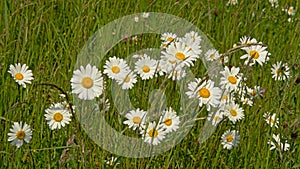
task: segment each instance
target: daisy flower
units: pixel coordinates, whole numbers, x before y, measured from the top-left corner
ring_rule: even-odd
[[[223,120],[223,116],[224,114],[219,108],[215,114],[213,113],[215,112],[212,112],[209,114],[207,119],[212,122],[212,125],[216,126]]]
[[[231,150],[234,147],[238,146],[240,140],[239,131],[234,130],[230,131],[232,130],[227,130],[222,136],[221,138],[223,147],[225,149]]]
[[[224,110],[226,105],[227,105],[232,102],[234,102],[234,97],[233,99],[232,94],[225,90],[221,96],[220,105],[219,103],[219,108],[220,110]]]
[[[177,35],[169,32],[165,32],[167,33],[163,33],[161,37],[161,40],[164,42],[169,44],[170,43],[174,41],[177,37]]]
[[[152,79],[155,73],[156,68],[157,64],[157,61],[153,59],[152,59],[148,56],[146,57],[144,57],[138,60],[135,64],[135,72],[137,72],[140,76],[142,80],[151,79]]]
[[[283,81],[290,77],[290,75],[289,68],[287,63],[282,64],[282,62],[281,61],[274,64],[273,64],[271,69],[272,77],[273,78],[276,80],[282,81],[283,79]]]
[[[14,79],[18,84],[24,86],[22,87],[26,88],[26,83],[31,84],[31,80],[34,80],[33,75],[31,70],[28,70],[28,66],[26,64],[20,65],[22,64],[18,63],[14,65],[10,65],[9,71],[8,71]]]
[[[210,80],[203,81],[201,84],[201,78],[197,78],[196,77],[195,82],[190,82],[188,85],[188,90],[186,93],[189,97],[190,98],[198,98],[199,100],[199,106],[202,107],[205,103],[209,112],[210,110],[210,106],[216,107],[219,105],[220,101],[219,99],[221,98],[222,92],[220,88],[214,86],[214,82]]]
[[[173,80],[180,80],[186,76],[186,73],[184,68],[176,67],[175,69],[170,71],[171,72],[166,73],[168,74],[168,78],[172,79]]]
[[[295,15],[296,11],[293,6],[290,6],[289,8],[285,10],[288,14],[288,15],[292,16]]]
[[[139,17],[137,16],[135,16],[134,19],[135,22],[139,22]]]
[[[187,47],[185,43],[181,42],[173,42],[175,43],[171,43],[166,49],[166,51],[162,51],[162,59],[167,60],[173,61],[174,62],[178,65],[180,65],[180,63],[183,67],[185,65],[189,67],[194,65],[194,63],[193,62],[197,60],[199,57],[200,56],[193,54],[195,53],[191,51],[189,47]]]
[[[280,135],[279,134],[277,135],[273,134],[273,140],[274,138],[275,142],[269,140],[268,143],[269,144],[271,144],[271,146],[270,150],[274,150],[274,149],[278,148],[282,151],[288,151],[290,146],[291,145],[287,143],[289,142],[285,141],[283,144],[280,139]]]
[[[257,43],[257,40],[255,38],[247,37],[249,36],[244,36],[240,38],[240,44],[242,45],[246,45],[253,44]],[[248,47],[245,47],[241,49],[245,49]]]
[[[186,41],[190,41],[194,42],[194,43],[199,45],[202,39],[201,36],[198,35],[198,32],[192,31],[187,33],[186,33],[184,37],[182,38]]]
[[[263,116],[265,119],[266,123],[270,125],[271,127],[276,126],[274,127],[278,128],[279,120],[279,118],[276,118],[276,114],[275,113],[272,115],[268,112],[263,115]]]
[[[161,123],[164,129],[165,127],[165,132],[168,133],[174,131],[176,131],[179,127],[179,125],[180,121],[178,116],[177,116],[175,111],[174,111],[170,106],[168,110],[163,111],[162,116],[161,115],[159,122],[160,120],[160,125]]]
[[[103,73],[107,75],[109,78],[117,80],[121,76],[128,73],[129,69],[129,68],[125,60],[123,59],[117,58],[115,55],[114,57],[110,57],[109,60],[107,60],[104,66],[104,70]]]
[[[242,101],[243,105],[248,104],[249,106],[253,106],[253,101],[248,98],[244,96],[241,97],[241,103]]]
[[[72,93],[74,94],[78,94],[79,99],[87,100],[91,100],[99,96],[103,93],[103,78],[101,73],[94,65],[93,67],[89,64],[88,64],[85,69],[83,66],[80,66],[80,69],[75,70],[72,78],[71,79]]]
[[[266,51],[267,47],[264,47],[260,45],[252,45],[254,46],[250,46],[244,49],[244,50],[248,53],[243,55],[239,58],[244,59],[246,59],[244,64],[247,65],[249,62],[249,66],[251,66],[255,64],[256,62],[261,65],[269,60],[269,57],[267,57],[271,54],[267,52],[269,51]]]
[[[244,118],[244,112],[243,114],[244,110],[243,109],[239,107],[239,105],[234,103],[230,103],[230,104],[225,106],[225,108],[224,112],[227,117],[228,117],[230,121],[234,123]]]
[[[273,7],[277,8],[278,6],[278,0],[269,0],[269,4],[270,2],[272,6]]]
[[[239,67],[232,67],[230,71],[227,66],[225,66],[225,70],[220,72],[223,76],[221,79],[220,85],[228,91],[230,91],[229,92],[237,89],[239,85],[241,78],[239,74]]]
[[[68,109],[66,109],[62,107],[58,104],[54,104],[50,106],[51,107],[45,110],[46,114],[44,115],[46,119],[50,129],[52,130],[56,129],[60,129],[65,126],[65,125],[70,123],[72,114],[70,113],[69,113]]]
[[[118,165],[121,163],[116,163],[118,158],[116,157],[111,157],[111,158],[105,161],[105,164],[111,166]]]
[[[261,96],[262,97],[263,96],[262,91],[260,87],[261,86],[257,86],[255,85],[253,89],[248,87],[246,87],[247,92],[248,96],[250,96],[251,99]]]
[[[220,57],[219,52],[215,49],[210,49],[205,53],[205,57],[207,61],[211,61],[218,60]]]
[[[238,4],[238,0],[230,0],[227,2],[227,6],[232,5],[237,5]]]
[[[148,18],[150,14],[148,13],[150,12],[143,12],[142,18],[143,17],[144,18]]]
[[[118,79],[117,78],[117,83],[122,86],[123,91],[124,90],[131,89],[137,81],[136,76],[136,74],[132,71],[131,71],[127,74],[125,74]]]
[[[202,54],[200,53],[202,52],[200,48],[201,48],[200,43],[202,39],[201,40],[201,36],[198,35],[198,32],[192,31],[187,33],[186,33],[184,37],[179,40],[180,41],[186,44],[187,47],[193,52],[194,52],[195,56],[196,55]]]
[[[21,121],[20,123],[16,122],[15,121],[10,130],[10,133],[8,133],[8,141],[11,142],[12,145],[17,146],[17,148],[18,148],[23,145],[23,142],[29,143],[32,138],[32,129],[31,131],[30,126],[25,123],[23,124]]]
[[[144,128],[145,118],[147,114],[147,112],[139,109],[139,108],[136,110],[132,110],[128,113],[125,116],[127,120],[122,123],[125,124],[126,124],[130,127],[128,128],[133,128],[133,130],[136,130],[137,128],[141,129],[143,126]]]
[[[141,131],[141,135],[143,136],[144,140],[144,142],[154,145],[158,145],[165,137],[166,132],[164,131],[164,127],[161,125],[156,125],[156,124],[155,120],[154,122],[150,122],[146,129],[145,129]]]

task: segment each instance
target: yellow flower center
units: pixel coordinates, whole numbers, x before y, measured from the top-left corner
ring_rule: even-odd
[[[221,98],[221,100],[228,101],[228,99],[229,99],[227,95],[223,95]]]
[[[259,53],[255,50],[251,50],[250,52],[250,56],[255,59],[258,59],[259,55]]]
[[[200,97],[207,98],[210,96],[210,91],[206,88],[201,88],[198,93]]]
[[[145,66],[142,67],[143,72],[148,73],[150,71],[150,67],[145,65]]]
[[[164,121],[165,125],[170,126],[172,125],[172,119],[168,118]]]
[[[125,84],[126,83],[130,82],[130,78],[131,77],[127,76],[126,77],[124,80]]]
[[[150,137],[152,137],[156,138],[158,135],[158,131],[154,129],[151,129],[148,133]]]
[[[288,13],[292,13],[293,11],[292,7],[291,9],[290,7],[288,10]]]
[[[270,123],[273,124],[276,122],[270,117],[269,120]]]
[[[215,58],[215,54],[211,54],[209,57],[212,59]]]
[[[19,73],[16,73],[15,76],[16,79],[19,80],[23,80],[24,77],[23,74]]]
[[[215,116],[214,119],[215,121],[219,121],[221,119],[220,116]]]
[[[120,72],[120,68],[117,66],[113,66],[111,69],[113,73],[118,74]]]
[[[232,142],[233,138],[233,136],[232,135],[228,135],[227,137],[226,135],[226,141],[228,142]]]
[[[257,95],[256,94],[256,93],[253,89],[251,92],[252,97],[253,96]]]
[[[174,39],[175,38],[169,37],[168,36],[167,41],[172,42]]]
[[[87,89],[91,88],[93,85],[93,80],[89,77],[84,77],[82,80],[82,86]]]
[[[16,136],[19,140],[23,140],[24,139],[26,135],[24,131],[22,130],[21,130],[17,132],[16,135]]]
[[[232,110],[231,108],[230,113],[232,116],[237,116],[237,111],[233,109]]]
[[[177,52],[175,55],[176,58],[180,60],[184,60],[185,59],[185,55],[182,53],[181,52]]]
[[[56,112],[53,117],[53,119],[57,122],[61,122],[63,120],[63,116],[60,112]]]
[[[134,118],[133,116],[133,123],[135,124],[139,124],[141,122],[141,118],[139,116],[135,116]]]
[[[228,81],[232,84],[236,84],[237,82],[237,80],[235,76],[228,76]]]

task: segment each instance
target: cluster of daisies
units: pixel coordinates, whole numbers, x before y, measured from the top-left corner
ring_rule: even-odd
[[[202,52],[201,47],[201,38],[197,32],[191,31],[180,37],[173,33],[168,32],[161,35],[161,55],[159,59],[154,59],[146,54],[134,55],[137,60],[131,68],[125,60],[115,56],[108,58],[105,63],[103,73],[95,66],[88,64],[85,67],[81,66],[73,72],[73,76],[70,81],[71,83],[72,93],[77,95],[79,99],[86,100],[91,100],[96,98],[103,94],[105,87],[104,75],[117,82],[123,90],[129,90],[133,88],[138,79],[147,80],[160,76],[165,76],[170,79],[175,80],[180,80],[186,76],[186,69],[193,66],[195,62],[199,59]],[[187,84],[188,89],[185,93],[189,98],[198,99],[200,107],[205,106],[209,112],[208,119],[215,127],[222,121],[228,120],[235,124],[243,119],[245,116],[243,105],[253,106],[253,99],[263,96],[264,91],[260,86],[248,87],[245,78],[239,67],[231,66],[225,66],[223,70],[220,72],[221,80],[218,84],[207,77],[197,78]],[[170,107],[160,113],[160,117],[157,117],[158,121],[151,121],[147,119],[148,112],[137,108],[126,113],[124,123],[134,130],[138,129],[145,142],[153,145],[157,145],[165,138],[166,134],[176,131],[179,127],[180,121],[179,117],[173,109]],[[267,47],[253,38],[247,37],[242,37],[239,42],[241,49],[246,53],[239,58],[244,59],[244,64],[248,66],[254,66],[256,63],[262,66],[268,61],[271,54],[267,51]],[[72,114],[70,106],[66,101],[61,103],[55,103],[45,110],[45,118],[51,130],[60,129],[71,122],[71,118]],[[15,122],[10,131],[8,140],[18,147],[22,145],[24,141],[28,143],[32,137],[32,132],[29,125]],[[19,64],[10,65],[9,72],[17,83],[25,88],[34,78],[31,70],[28,70],[28,66]],[[288,79],[290,75],[287,63],[277,62],[271,69],[272,77],[276,80],[282,81]],[[239,144],[239,131],[233,130],[227,130],[221,137],[224,148],[231,149]],[[204,55],[207,62],[221,61],[223,65],[228,62],[228,57],[220,54],[216,49],[210,49]],[[276,117],[265,115],[265,118],[269,118],[268,123],[277,123],[271,120]],[[212,112],[211,107],[215,108]]]
[[[70,123],[72,114],[70,110],[70,105],[66,102],[62,102],[60,103],[56,103],[52,104],[49,108],[45,110],[45,115],[44,115],[48,125],[51,130],[58,129],[60,129],[65,126],[65,125]],[[9,138],[8,139],[11,143],[13,145],[17,146],[18,148],[23,145],[24,142],[29,143],[32,138],[32,131],[29,125],[25,123],[21,122],[14,122],[8,134]],[[31,84],[31,82],[34,78],[31,70],[30,71],[28,67],[26,64],[20,65],[22,64],[18,63],[14,65],[10,65],[9,72],[17,83],[21,86],[25,88],[26,88],[26,84]],[[73,110],[76,107],[72,106]]]
[[[170,107],[169,108],[163,111],[162,112],[160,116],[158,121],[154,121],[150,122],[149,118],[147,116],[148,112],[139,109],[128,111],[130,112],[125,115],[126,119],[123,123],[134,130],[138,129],[141,135],[144,140],[144,142],[154,145],[158,145],[165,137],[168,133],[175,131],[179,128],[180,121],[179,116],[177,116],[175,111]]]
[[[277,150],[284,151],[288,151],[290,146],[286,140],[283,142],[281,142],[280,134],[274,135],[276,134],[272,134],[273,141],[271,140],[267,141],[269,142],[267,143],[271,145],[270,150],[279,149]],[[276,118],[276,113],[270,114],[272,113],[268,112],[263,115],[263,116],[267,124],[269,124],[271,128],[275,127],[277,130],[279,123],[279,118]]]
[[[188,90],[185,94],[190,98],[198,99],[200,107],[206,106],[207,111],[210,111],[208,118],[212,125],[217,126],[220,122],[228,120],[234,125],[245,117],[245,112],[242,106],[253,106],[255,98],[263,97],[265,91],[260,86],[248,87],[246,82],[247,78],[244,76],[239,67],[231,66],[230,67],[225,65],[223,70],[219,73],[221,74],[220,83],[217,84],[206,77],[200,78],[195,78],[195,80],[188,83]],[[262,42],[258,42],[255,38],[245,37],[240,38],[239,46],[235,45],[233,46],[244,51],[246,53],[239,58],[244,60],[244,65],[253,66],[256,64],[263,66],[268,61],[271,54],[267,51],[267,47],[262,44]],[[233,130],[228,130],[221,136],[223,148],[231,150],[233,147],[238,145],[240,138],[239,131]],[[276,80],[285,80],[290,77],[288,64],[286,63],[279,62],[271,68],[272,77]],[[220,55],[216,49],[209,49],[205,54],[205,58],[208,62],[221,61],[225,64],[228,60],[225,55]],[[265,115],[265,118],[273,119],[266,121],[272,125],[277,122],[273,120],[274,116]],[[216,111],[211,111],[212,106]]]

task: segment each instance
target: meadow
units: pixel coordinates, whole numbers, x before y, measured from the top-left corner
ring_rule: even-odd
[[[300,21],[300,2],[291,0],[279,0],[277,7],[266,0],[251,1],[239,0],[237,4],[228,4],[228,1],[210,0],[196,1],[182,0],[158,1],[152,0],[135,2],[122,0],[102,1],[58,1],[3,0],[0,4],[0,87],[0,132],[0,168],[192,168],[300,168],[300,70]],[[236,124],[226,117],[215,127],[211,136],[199,143],[199,139],[209,113],[205,106],[192,113],[195,117],[190,130],[185,137],[166,151],[150,157],[132,158],[114,154],[100,146],[86,133],[85,126],[80,123],[81,117],[74,114],[83,111],[78,104],[77,94],[72,94],[71,80],[74,76],[74,71],[79,68],[78,56],[91,36],[105,25],[124,16],[146,12],[153,12],[170,14],[181,18],[191,23],[203,32],[220,55],[226,53],[229,62],[222,64],[230,68],[240,67],[248,87],[261,86],[256,91],[259,95],[251,99],[253,106],[245,105],[240,102],[244,115]],[[119,94],[114,89],[115,82],[104,73],[104,66],[109,58],[116,56],[124,59],[137,51],[148,48],[161,48],[161,35],[143,34],[127,37],[120,41],[105,55],[103,60],[95,66],[102,72],[105,88],[97,101],[107,100],[106,104],[99,104],[97,110],[104,115],[107,123],[117,131],[129,137],[140,137],[138,130],[133,130],[123,123],[126,118],[119,109],[112,93]],[[181,111],[181,103],[180,86],[170,79],[155,78],[144,80],[140,78],[128,92],[131,102],[134,107],[146,110],[154,103],[148,102],[152,90],[164,87],[166,91],[166,105],[173,108],[177,113]],[[248,48],[247,43],[241,44],[239,39],[245,36],[255,38],[267,48],[269,60],[261,65],[257,63],[252,65],[239,58],[247,53],[242,47]],[[59,129],[50,129],[45,114],[52,104],[67,101],[66,106],[71,115],[69,123]],[[32,131],[32,138],[18,147],[12,144],[9,133],[15,121],[29,124]],[[25,88],[17,83],[10,73],[10,67],[17,63],[26,64],[32,72],[34,79]],[[239,130],[239,143],[228,149],[223,146],[222,135],[229,130]],[[280,61],[287,66],[288,70],[283,66],[275,73],[289,71],[289,75],[283,80],[275,80],[271,70],[273,65]],[[201,60],[197,60],[191,70],[196,77],[206,77],[206,67]],[[266,117],[267,112],[276,115],[277,120]],[[145,18],[132,18],[139,23]],[[179,117],[181,125],[185,124],[184,118]],[[280,144],[273,137],[278,134]],[[119,144],[117,140],[112,140],[112,144]],[[111,34],[106,37],[114,36],[114,29]],[[204,56],[206,47],[202,47]],[[117,159],[108,163],[113,157]],[[148,19],[154,16],[149,13]],[[130,110],[125,104],[124,109]],[[292,5],[294,10],[289,10]]]

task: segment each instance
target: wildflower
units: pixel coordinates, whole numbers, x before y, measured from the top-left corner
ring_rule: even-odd
[[[172,70],[169,71],[171,72],[165,72],[168,74],[168,78],[172,79],[173,80],[180,80],[186,76],[185,68],[177,67]]]
[[[182,68],[184,65],[189,67],[194,65],[193,61],[194,62],[200,57],[191,51],[189,47],[187,47],[185,43],[181,42],[173,42],[175,43],[171,43],[166,49],[166,51],[162,51],[162,59],[167,60],[168,60],[175,63],[176,65],[180,65]]]
[[[287,9],[284,10],[288,13],[289,16],[291,16],[295,15],[296,11],[293,6],[291,6]]]
[[[159,121],[161,122],[159,123],[163,125],[163,128],[165,128],[165,132],[168,133],[174,131],[176,131],[179,127],[179,125],[180,121],[178,116],[177,116],[175,111],[174,111],[170,106],[169,109],[163,111],[162,116],[161,116]]]
[[[230,121],[234,123],[244,118],[244,112],[243,114],[244,110],[243,109],[239,107],[240,106],[234,103],[230,103],[230,104],[225,106],[225,110],[224,111],[226,112],[224,112],[227,117],[228,117]]]
[[[142,129],[140,128],[144,127],[145,120],[147,113],[146,111],[140,110],[139,108],[136,110],[132,110],[124,116],[128,119],[122,123],[125,124],[126,124],[130,127],[128,128],[133,128],[133,130],[136,130],[137,128]]]
[[[85,69],[83,66],[80,66],[80,69],[75,70],[72,78],[71,79],[72,93],[77,94],[80,99],[87,100],[91,100],[99,96],[103,93],[103,79],[102,74],[94,65],[93,67],[89,64],[88,64]]]
[[[219,105],[220,101],[219,99],[221,98],[222,92],[220,88],[216,87],[215,86],[213,81],[209,80],[206,81],[206,80],[202,82],[200,78],[199,79],[195,79],[195,82],[190,82],[188,85],[188,89],[190,90],[185,93],[190,97],[188,98],[198,98],[199,100],[199,105],[200,107],[206,104],[208,112],[209,110],[210,112],[210,106],[216,107]]]
[[[148,56],[141,58],[135,63],[135,72],[137,72],[140,76],[142,80],[151,79],[152,79],[155,73],[156,68],[157,64],[157,61],[153,59],[152,59]]]
[[[277,8],[278,6],[278,0],[269,0],[269,4],[270,2],[272,6],[273,7]]]
[[[135,22],[139,22],[139,17],[137,16],[135,16],[134,19]]]
[[[122,86],[123,91],[124,90],[129,89],[131,89],[137,81],[136,76],[136,74],[132,71],[128,72],[128,74],[125,74],[119,77],[121,78],[117,79],[117,83]]]
[[[250,96],[251,99],[256,98],[260,96],[261,98],[263,95],[262,91],[260,87],[261,86],[257,86],[255,85],[253,89],[248,87],[246,87],[247,92],[248,96]]]
[[[141,135],[143,136],[144,140],[144,142],[154,145],[158,145],[165,137],[166,132],[165,131],[163,126],[161,125],[156,125],[156,124],[155,120],[154,122],[150,122],[146,129],[145,129],[141,131]]]
[[[26,83],[31,84],[31,80],[34,80],[33,75],[31,70],[28,70],[28,66],[26,64],[20,65],[22,64],[18,63],[14,65],[10,65],[9,71],[8,71],[14,79],[18,84],[24,86],[22,87],[26,88]]]
[[[163,42],[170,43],[174,41],[177,37],[177,35],[169,32],[165,32],[167,33],[163,33],[161,37],[161,39]]]
[[[234,130],[230,131],[232,130],[228,130],[222,135],[221,140],[222,138],[222,143],[220,144],[222,144],[224,149],[226,149],[230,150],[234,147],[238,146],[240,140],[239,131]]]
[[[230,92],[238,88],[241,78],[239,75],[239,70],[241,70],[237,67],[232,66],[231,70],[226,66],[225,65],[225,70],[220,72],[223,76],[221,79],[220,86],[221,84],[223,88]]]
[[[283,144],[280,139],[280,135],[279,134],[277,135],[273,134],[273,140],[274,138],[275,142],[269,140],[268,143],[269,144],[271,144],[271,146],[270,150],[274,150],[274,149],[278,148],[282,151],[288,151],[290,147],[290,143],[289,145],[287,141],[286,140]]]
[[[276,114],[275,113],[272,115],[268,112],[266,113],[262,116],[266,119],[265,120],[267,123],[268,124],[272,127],[275,126],[277,128],[278,128],[279,120],[280,119],[276,118]]]
[[[215,114],[213,113],[215,112],[212,112],[209,114],[207,119],[212,122],[212,125],[216,126],[223,120],[223,116],[224,114],[219,108]]]
[[[227,6],[232,5],[237,5],[238,4],[238,0],[230,0],[227,2]]]
[[[220,57],[219,52],[215,49],[210,49],[205,53],[205,57],[207,61],[211,61],[218,60]]]
[[[65,125],[70,123],[72,114],[68,112],[70,111],[69,110],[61,106],[63,105],[59,103],[57,104],[52,104],[49,108],[45,110],[46,114],[44,115],[46,119],[50,129],[52,130],[56,129],[60,129],[65,126]]]
[[[245,60],[245,64],[246,66],[249,62],[249,66],[251,66],[255,64],[256,62],[261,65],[269,60],[269,57],[267,57],[271,54],[267,52],[269,51],[266,51],[267,47],[264,47],[260,45],[255,45],[247,47],[244,50],[248,53],[243,55],[239,58],[243,59],[247,59]]]
[[[107,75],[109,78],[114,79],[116,80],[120,78],[120,76],[123,76],[128,73],[129,69],[129,68],[125,60],[118,58],[115,55],[114,57],[110,57],[109,60],[107,60],[104,66],[104,70],[103,73]]]
[[[150,12],[143,12],[142,18],[143,17],[144,18],[148,18],[150,14],[148,13]]]
[[[105,164],[111,166],[118,165],[121,163],[116,163],[118,158],[116,157],[111,157],[111,158],[105,161]]]
[[[8,139],[9,143],[10,141],[12,145],[17,146],[17,148],[21,147],[22,146],[24,141],[27,143],[29,143],[32,138],[32,129],[31,131],[30,126],[25,123],[23,124],[22,122],[18,123],[19,122],[14,122],[14,123],[11,129],[10,128],[10,133],[8,133],[9,138]]]
[[[282,81],[283,79],[283,81],[290,77],[290,75],[289,68],[287,63],[283,63],[283,65],[281,61],[274,64],[273,64],[271,69],[272,77],[273,78],[276,80]]]

